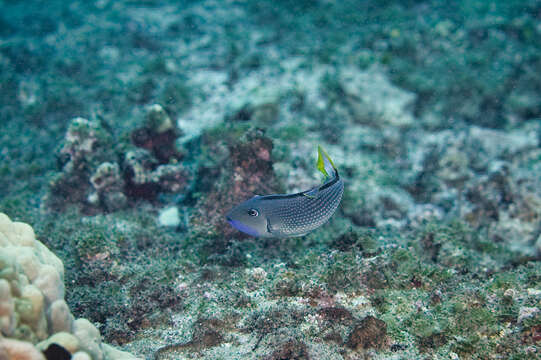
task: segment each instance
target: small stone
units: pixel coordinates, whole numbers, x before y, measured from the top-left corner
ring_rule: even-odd
[[[159,214],[158,220],[160,225],[162,226],[171,227],[176,227],[180,225],[180,218],[179,211],[177,207],[173,206],[174,207],[169,207],[161,210]]]
[[[541,296],[541,289],[528,288],[527,290],[527,294],[530,296]]]
[[[260,267],[255,267],[257,268],[246,269],[245,272],[248,275],[252,277],[252,279],[258,281],[266,279],[267,275],[267,273],[264,269]]]
[[[356,326],[350,334],[348,339],[347,346],[353,349],[359,350],[373,348],[378,349],[382,349],[387,342],[387,331],[385,322],[372,316],[367,316]]]
[[[504,297],[510,298],[513,299],[515,297],[516,293],[517,292],[513,289],[506,289],[504,293]]]
[[[0,359],[5,360],[46,360],[43,354],[38,350],[30,343],[28,342],[4,338],[0,338]]]
[[[48,315],[50,330],[51,333],[55,333],[64,331],[67,332],[71,332],[74,318],[70,311],[68,306],[63,299],[59,299],[52,303],[48,310]]]
[[[536,307],[520,307],[519,312],[517,320],[518,323],[521,323],[526,319],[534,317],[540,310]]]

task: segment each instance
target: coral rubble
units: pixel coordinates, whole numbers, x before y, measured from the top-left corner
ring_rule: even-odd
[[[84,212],[93,213],[104,211],[108,212],[126,208],[130,201],[139,198],[154,200],[159,192],[179,193],[187,186],[189,177],[187,170],[179,162],[182,156],[175,146],[178,130],[161,105],[155,104],[148,108],[143,126],[131,132],[134,149],[125,150],[119,157],[119,147],[129,146],[129,144],[114,144],[110,132],[100,125],[100,121],[75,118],[70,122],[59,156],[64,162],[61,170],[51,182],[49,192],[44,200],[46,207],[55,210],[62,210],[69,204],[78,204]]]

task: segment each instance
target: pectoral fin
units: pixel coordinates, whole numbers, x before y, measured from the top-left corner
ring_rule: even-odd
[[[303,193],[304,196],[311,198],[317,198],[319,193],[319,188],[317,187],[315,188],[310,190]]]
[[[269,219],[267,217],[267,232],[272,234],[272,229],[271,224]]]

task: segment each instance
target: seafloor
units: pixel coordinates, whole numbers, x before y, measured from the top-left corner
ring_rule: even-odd
[[[541,0],[381,1],[281,0],[175,1],[2,1],[0,7],[0,212],[33,226],[37,238],[62,259],[65,269],[66,302],[75,317],[89,319],[100,331],[104,341],[144,359],[522,359],[541,356]],[[257,239],[241,235],[224,222],[223,214],[235,204],[253,195],[305,190],[321,181],[315,166],[317,144],[325,147],[346,183],[342,205],[328,224],[304,237],[285,239]],[[1,337],[38,342],[32,331],[6,332]],[[13,326],[24,326],[24,316]]]

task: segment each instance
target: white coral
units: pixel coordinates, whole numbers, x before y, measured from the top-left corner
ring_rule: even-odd
[[[98,329],[86,319],[75,320],[64,299],[64,269],[62,261],[35,237],[32,227],[27,224],[12,221],[4,214],[0,212],[0,355],[7,354],[7,358],[0,356],[3,359],[44,359],[40,350],[46,349],[51,343],[55,342],[82,359],[104,360],[123,359],[136,359],[133,355],[119,351],[101,342],[101,338]]]

